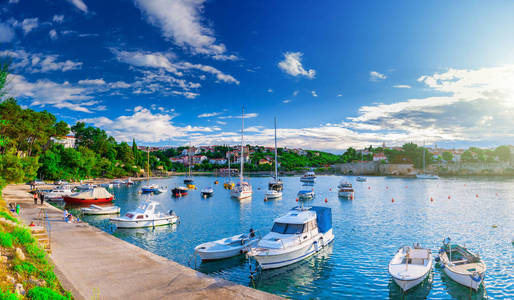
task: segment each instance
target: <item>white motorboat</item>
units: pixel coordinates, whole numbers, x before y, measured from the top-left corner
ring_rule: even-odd
[[[68,196],[74,193],[73,190],[73,186],[69,185],[61,185],[57,187],[48,192],[43,193],[46,201],[62,201],[64,196]]]
[[[213,195],[214,191],[212,187],[207,187],[201,190],[201,195],[204,197],[209,197]]]
[[[308,171],[310,172],[306,172],[300,179],[301,182],[312,183],[314,183],[316,178],[316,176],[314,172],[312,171]]]
[[[258,241],[252,228],[249,234],[242,234],[222,239],[201,244],[195,247],[195,252],[201,257],[202,261],[207,261],[214,260],[223,259],[239,255],[248,252],[250,248],[258,242]]]
[[[310,200],[314,198],[315,196],[315,192],[312,190],[300,190],[297,194],[299,200]]]
[[[432,255],[430,249],[421,248],[418,244],[413,246],[415,247],[405,246],[399,249],[390,262],[388,269],[389,273],[398,286],[404,291],[406,291],[420,284],[429,274],[432,268]]]
[[[91,190],[96,187],[98,186],[94,184],[81,184],[83,185],[79,185],[75,187],[77,190],[82,191],[86,191]]]
[[[439,257],[435,260],[441,262],[444,271],[450,278],[458,283],[471,288],[475,290],[479,289],[485,277],[486,270],[486,266],[479,256],[473,253],[464,247],[454,244],[450,244],[451,238],[446,238],[439,252]]]
[[[282,191],[278,191],[273,189],[270,189],[265,192],[265,198],[268,199],[277,199],[282,197]]]
[[[140,206],[134,211],[127,212],[124,216],[119,217],[115,218],[111,218],[110,221],[115,224],[119,228],[134,228],[151,227],[174,224],[178,221],[178,218],[172,210],[168,214],[164,214],[159,212],[155,214],[155,209],[158,203],[153,201],[147,201]]]
[[[361,182],[366,182],[367,180],[367,178],[366,177],[358,176],[356,179],[356,181]]]
[[[351,183],[345,182],[341,182],[338,186],[338,196],[344,198],[352,199],[353,201],[354,195],[354,190]]]
[[[244,144],[243,146],[244,140],[244,108],[243,106],[241,119],[242,119],[241,142],[241,146],[240,167],[239,181],[231,190],[231,196],[240,200],[243,199],[251,198],[253,193],[252,187],[249,182],[244,181]]]
[[[80,209],[83,214],[88,215],[100,215],[115,214],[119,214],[120,212],[120,207],[114,206],[103,206],[95,205],[93,204],[88,207],[84,207]]]
[[[259,241],[255,247],[252,247],[248,254],[255,259],[262,269],[269,269],[283,267],[300,261],[310,256],[319,251],[330,243],[334,238],[332,230],[332,217],[331,208],[327,207],[311,206],[313,207],[296,207],[292,209],[284,215],[274,220],[274,225],[270,232]]]

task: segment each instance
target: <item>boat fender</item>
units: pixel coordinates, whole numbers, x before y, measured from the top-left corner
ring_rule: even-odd
[[[476,282],[480,282],[482,279],[479,273],[475,272],[474,271],[472,275],[469,275],[472,280]]]
[[[438,255],[435,259],[436,262],[440,262],[440,258]]]
[[[445,268],[445,264],[442,264],[441,267],[443,270]]]

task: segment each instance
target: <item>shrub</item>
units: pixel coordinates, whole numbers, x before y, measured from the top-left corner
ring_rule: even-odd
[[[56,288],[57,286],[57,278],[55,274],[52,269],[53,268],[49,268],[43,271],[40,271],[40,277],[44,279],[49,287],[52,288]]]
[[[44,260],[46,254],[44,250],[40,248],[38,244],[34,242],[35,243],[30,244],[26,246],[26,251],[29,255],[30,256],[36,259],[41,261],[46,264],[46,260]]]
[[[37,271],[37,269],[32,263],[28,262],[21,262],[23,263],[19,263],[15,264],[13,268],[16,272],[28,275],[32,275],[36,273]]]
[[[12,248],[13,243],[12,238],[12,237],[9,233],[5,232],[1,231],[3,232],[0,232],[0,246],[7,248]]]
[[[7,212],[3,211],[0,211],[0,216],[8,220],[18,223],[18,220]]]
[[[17,227],[13,230],[12,235],[18,243],[22,245],[26,245],[34,242],[35,241],[31,234],[27,229]]]
[[[68,294],[66,297],[61,295],[53,290],[49,288],[43,287],[35,287],[31,289],[30,289],[27,294],[27,298],[37,300],[64,300],[71,299],[71,298]]]
[[[8,291],[2,291],[4,290],[0,289],[0,299],[7,300],[17,300],[19,299],[17,295],[7,290]]]

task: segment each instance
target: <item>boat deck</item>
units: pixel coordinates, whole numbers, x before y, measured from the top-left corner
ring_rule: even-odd
[[[477,272],[481,273],[485,271],[485,268],[483,264],[479,263],[469,263],[465,264],[462,264],[453,266],[450,268],[456,272],[463,274]]]

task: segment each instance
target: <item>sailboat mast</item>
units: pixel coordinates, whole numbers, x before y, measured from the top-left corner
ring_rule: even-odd
[[[274,123],[274,133],[275,151],[275,181],[279,180],[278,179],[278,163],[277,146],[277,138],[276,127],[277,119],[275,116]]]
[[[228,172],[229,182],[231,179],[231,171],[230,164],[231,156],[229,151],[228,156]]]
[[[241,139],[241,148],[240,167],[240,179],[241,183],[243,181],[243,177],[244,159],[244,149],[243,145],[244,133],[244,105],[242,108],[242,120]]]
[[[425,142],[423,142],[423,173],[425,173]]]
[[[149,185],[149,172],[150,174],[149,167],[149,146],[147,146],[147,185]]]
[[[191,157],[191,142],[189,142],[188,157],[188,176],[190,179],[191,175],[191,162],[192,164]]]

